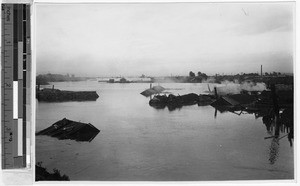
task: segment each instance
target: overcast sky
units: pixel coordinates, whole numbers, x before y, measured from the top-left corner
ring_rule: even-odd
[[[249,3],[236,4],[228,3],[166,3],[162,4],[44,4],[36,4],[36,31],[37,73],[68,73],[80,76],[112,76],[119,75],[123,76],[144,74],[153,76],[168,75],[188,75],[189,71],[202,72],[212,75],[216,73],[222,74],[260,72],[260,65],[263,65],[263,71],[293,72],[294,39],[293,26],[293,3]]]

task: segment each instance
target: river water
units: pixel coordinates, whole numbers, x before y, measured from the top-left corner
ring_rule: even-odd
[[[168,180],[197,181],[218,180],[246,180],[279,179],[294,179],[294,151],[286,137],[281,138],[278,143],[264,137],[271,136],[260,118],[256,118],[251,114],[243,114],[239,115],[229,112],[220,113],[210,106],[185,106],[170,112],[167,108],[158,110],[149,106],[149,99],[139,93],[150,87],[147,83],[117,84],[102,83],[95,81],[85,81],[83,82],[66,82],[52,83],[57,88],[63,90],[96,90],[100,97],[96,101],[78,102],[46,103],[36,102],[36,132],[48,127],[57,121],[66,118],[72,120],[90,123],[102,131],[90,142],[78,142],[71,140],[60,140],[46,136],[36,136],[36,162],[41,162],[50,172],[54,168],[59,169],[61,173],[69,176],[71,180],[79,180],[96,181],[107,180],[111,181],[118,180],[158,180],[163,181]],[[198,94],[207,91],[207,84],[168,83],[161,85],[176,95],[194,92]],[[280,136],[286,135],[283,131]]]

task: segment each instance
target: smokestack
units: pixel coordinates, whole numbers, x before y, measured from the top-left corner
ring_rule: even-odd
[[[261,66],[261,76],[263,76],[263,75],[262,72],[263,74],[262,69],[262,64]]]

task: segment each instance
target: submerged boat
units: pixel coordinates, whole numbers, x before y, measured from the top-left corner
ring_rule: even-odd
[[[190,94],[176,96],[172,94],[166,95],[157,95],[152,98],[149,102],[149,105],[155,108],[163,108],[167,106],[170,109],[168,110],[173,110],[177,108],[181,108],[182,106],[191,105],[197,104],[199,101],[199,97],[198,95],[194,93],[190,93]]]
[[[68,139],[79,141],[86,141],[91,142],[97,135],[97,134],[101,131],[92,125],[93,124],[87,123],[83,123],[70,120],[69,120],[65,118],[63,119],[58,121],[49,127],[43,130],[36,133],[36,135],[45,135],[57,138],[61,140]]]
[[[146,91],[144,91],[139,94],[145,95],[143,96],[148,97],[155,94],[158,94],[164,91],[165,89],[165,88],[159,85],[155,86],[152,87],[150,84],[150,88],[145,90]]]

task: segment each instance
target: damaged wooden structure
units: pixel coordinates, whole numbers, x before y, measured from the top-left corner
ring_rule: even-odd
[[[201,94],[199,95],[198,106],[205,106],[209,105],[216,100],[215,96],[214,95],[206,94]]]
[[[257,99],[256,97],[252,95],[242,94],[231,94],[233,95],[220,96],[218,99],[211,103],[211,107],[212,106],[216,108],[222,108],[234,109],[232,108],[238,109],[245,108],[252,105],[252,107]]]
[[[221,96],[215,101],[211,105],[216,109],[215,114],[215,118],[217,114],[217,110],[222,113],[223,112],[230,112],[234,113],[238,115],[244,113],[254,114],[256,118],[262,117],[262,122],[266,125],[266,129],[272,134],[274,130],[274,136],[266,137],[265,139],[273,138],[278,140],[283,137],[279,137],[280,132],[287,132],[286,137],[287,136],[291,146],[292,146],[292,141],[294,138],[294,112],[293,108],[294,104],[294,95],[293,90],[284,90],[279,88],[274,85],[271,85],[271,90],[265,90],[256,95],[240,94]]]
[[[99,97],[99,95],[95,92],[97,91],[67,91],[51,88],[53,89],[45,88],[41,90],[38,89],[36,93],[36,97],[38,101],[45,102],[55,102],[74,101],[94,101],[98,99]]]
[[[68,139],[79,141],[86,141],[90,142],[97,136],[100,131],[100,130],[93,126],[92,124],[88,123],[83,123],[70,120],[69,120],[65,118],[59,121],[58,121],[49,127],[43,130],[36,133],[36,135],[45,135],[57,138],[61,140]]]

